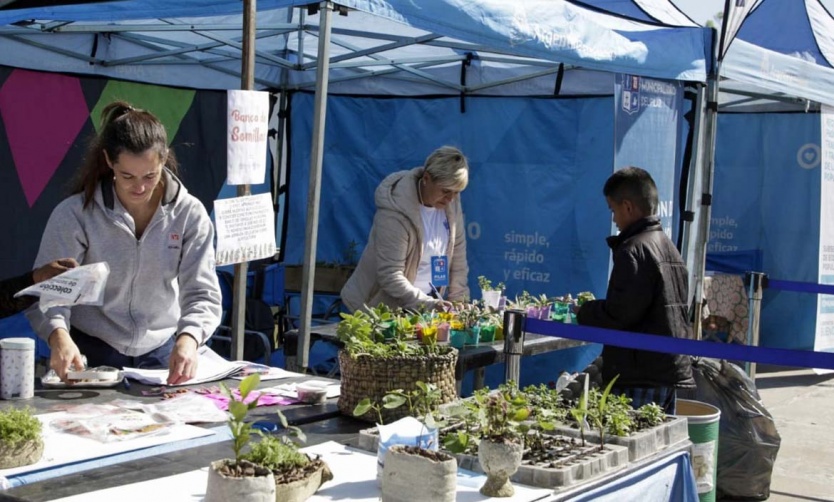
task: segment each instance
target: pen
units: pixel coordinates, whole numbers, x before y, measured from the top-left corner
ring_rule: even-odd
[[[434,292],[438,299],[442,301],[443,299],[442,295],[441,294],[437,288],[435,287],[433,283],[430,283],[430,286],[433,292]]]
[[[131,385],[127,377],[123,377],[123,385],[126,390],[130,390],[131,386]]]

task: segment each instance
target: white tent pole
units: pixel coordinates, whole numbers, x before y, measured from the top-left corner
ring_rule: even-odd
[[[687,192],[685,202],[685,211],[691,212],[695,216],[693,220],[683,220],[681,251],[685,262],[689,268],[689,285],[695,285],[694,279],[695,271],[693,267],[695,260],[693,244],[697,238],[699,215],[696,205],[700,200],[700,194],[696,191],[701,189],[701,184],[704,143],[705,97],[705,84],[697,83],[696,88],[696,97],[693,110],[694,118],[692,126],[693,130],[692,139],[693,144],[690,162],[690,172],[687,182]]]
[[[244,360],[244,332],[246,287],[248,268],[248,262],[245,261],[234,266],[232,321],[232,340],[231,355],[233,360]],[[256,0],[243,0],[243,46],[241,64],[241,90],[254,90],[255,42]],[[247,184],[237,186],[237,196],[245,196],[251,194],[250,188]]]
[[[696,237],[695,258],[693,263],[695,282],[694,332],[697,339],[701,338],[701,320],[703,305],[703,287],[705,272],[705,265],[711,213],[713,186],[715,149],[718,111],[719,84],[718,79],[720,62],[717,62],[714,73],[707,80],[707,97],[705,119],[705,139],[702,157],[702,164],[703,168],[702,181],[703,192],[701,196],[701,210],[699,216],[698,232]]]
[[[323,157],[323,148],[329,73],[329,52],[333,4],[327,0],[319,3],[320,23],[318,50],[317,79],[315,94],[315,102],[310,161],[310,174],[308,191],[305,245],[302,279],[301,306],[301,324],[299,329],[297,359],[299,367],[306,371],[309,359],[310,332],[312,321],[312,306],[314,298],[314,282],[319,214],[319,202],[321,187],[321,176]]]

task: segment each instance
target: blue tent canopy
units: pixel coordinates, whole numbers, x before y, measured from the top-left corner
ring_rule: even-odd
[[[522,3],[493,0],[428,0],[417,3],[404,0],[344,0],[347,16],[334,16],[331,50],[331,82],[341,82],[332,92],[408,93],[413,94],[471,92],[555,73],[558,62],[572,67],[703,82],[711,65],[710,30],[695,26],[672,26],[630,19],[567,0],[530,0]],[[238,88],[242,12],[240,0],[123,0],[97,3],[38,8],[0,10],[0,64],[37,70],[69,72],[202,89]],[[258,88],[313,88],[317,39],[319,16],[307,14],[306,0],[261,0],[257,3],[256,84]],[[475,60],[478,74],[465,84],[459,83],[460,65]],[[541,94],[543,87],[525,90],[518,86],[505,94]],[[552,77],[547,86],[552,92]]]
[[[772,92],[798,97],[834,106],[834,37],[834,19],[818,0],[762,0],[745,19],[735,38],[731,41],[721,65],[721,75],[733,81],[756,86]]]
[[[573,3],[599,8],[608,12],[631,18],[639,21],[659,23],[672,26],[699,26],[695,22],[668,0],[578,0]]]

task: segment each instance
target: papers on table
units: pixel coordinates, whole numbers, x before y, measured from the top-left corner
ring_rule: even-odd
[[[297,383],[287,383],[264,389],[258,389],[266,392],[276,394],[292,398],[298,398],[296,389]],[[327,390],[326,398],[340,397],[340,382],[335,382],[319,380],[310,380],[302,383],[306,384],[322,384]]]
[[[254,364],[246,361],[228,361],[206,346],[202,346],[199,350],[198,354],[197,373],[194,378],[178,385],[190,385],[222,380],[244,370],[244,369]],[[167,385],[168,369],[142,369],[125,367],[123,371],[124,376],[149,385]],[[254,365],[260,367],[266,368],[262,365]]]
[[[52,428],[50,424],[54,421],[65,420],[73,416],[66,412],[37,415],[43,424],[44,451],[42,459],[34,464],[15,468],[0,470],[0,476],[7,477],[23,473],[37,471],[56,467],[61,465],[84,461],[177,441],[191,439],[216,434],[212,430],[181,424],[171,426],[165,434],[140,437],[131,440],[111,442],[102,442],[95,439],[57,431]]]
[[[233,379],[243,380],[247,376],[254,373],[259,373],[261,381],[276,380],[303,376],[301,373],[291,372],[281,368],[266,366],[252,363],[248,366],[241,369],[240,373],[232,376]]]
[[[302,449],[302,451],[320,455],[329,466],[334,476],[333,480],[324,484],[314,496],[307,500],[311,502],[326,502],[346,500],[376,502],[380,499],[380,489],[376,474],[376,455],[353,449],[334,442],[329,442]],[[169,502],[197,502],[204,499],[208,467],[181,474],[134,484],[121,486],[60,499],[55,502],[111,502],[115,500],[129,500],[139,492],[147,500],[158,496]],[[458,469],[457,501],[462,502],[486,501],[490,498],[479,494],[479,489],[486,480],[486,476]],[[532,502],[545,498],[551,493],[550,489],[534,488],[514,483],[515,495],[501,501],[512,502]]]

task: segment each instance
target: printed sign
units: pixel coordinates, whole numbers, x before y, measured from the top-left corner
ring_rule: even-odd
[[[236,263],[240,263],[274,256],[276,247],[275,242],[275,230],[274,213],[270,194],[261,194],[214,201],[217,236],[217,252],[216,261],[218,266]]]
[[[679,145],[679,133],[683,91],[680,82],[647,78],[634,75],[619,74],[615,86],[615,144],[614,171],[630,166],[640,167],[649,172],[657,185],[659,198],[658,214],[665,232],[671,237],[676,229],[675,204],[677,190],[676,173],[680,158]]]
[[[269,110],[269,93],[260,91],[228,90],[227,139],[227,176],[229,185],[256,184],[263,184],[265,180],[266,169]]]
[[[818,279],[819,284],[834,284],[834,229],[831,228],[834,223],[834,108],[826,105],[821,105],[821,136],[819,161],[820,169],[820,216],[819,239]],[[814,351],[834,351],[834,295],[818,295]],[[829,373],[829,370],[814,370],[818,373]],[[801,154],[797,154],[798,160]]]

